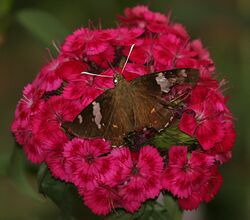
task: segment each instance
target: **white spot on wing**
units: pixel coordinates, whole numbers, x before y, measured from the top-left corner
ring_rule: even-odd
[[[82,124],[83,120],[83,119],[82,115],[78,115],[79,123]]]
[[[159,73],[158,74],[156,78],[155,76],[155,79],[157,83],[160,87],[162,92],[168,93],[170,90],[171,85],[172,87],[172,83],[164,76],[162,72],[161,72]]]
[[[169,122],[167,122],[164,127],[165,129],[169,124]]]
[[[187,77],[187,74],[185,69],[183,69],[179,72],[179,76],[186,77]]]
[[[100,106],[100,104],[94,101],[92,104],[93,106],[93,111],[94,121],[96,124],[99,130],[100,128],[101,130],[101,122],[100,124],[102,117],[101,113],[100,109],[101,111]]]

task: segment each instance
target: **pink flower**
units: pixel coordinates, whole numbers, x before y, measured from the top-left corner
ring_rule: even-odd
[[[88,191],[80,189],[79,190],[80,195],[82,195],[84,200],[85,205],[87,205],[95,214],[100,215],[106,215],[108,214],[116,208],[121,207],[120,202],[123,199],[119,196],[117,188],[113,188],[103,185],[102,185],[92,190],[88,190]]]
[[[149,68],[144,65],[136,64],[132,63],[128,63],[126,66],[126,68],[123,74],[128,81],[132,80],[136,78],[150,73],[150,72]]]
[[[28,142],[30,137],[32,134],[32,119],[39,111],[43,106],[45,102],[40,98],[42,98],[43,92],[39,89],[34,87],[33,84],[28,84],[24,89],[22,98],[19,102],[16,109],[15,114],[15,118],[12,124],[12,125],[11,129],[15,136],[18,143],[22,145],[23,145]]]
[[[73,61],[68,61],[61,64],[56,71],[57,75],[64,80],[69,82],[75,80],[80,79],[81,75],[81,72],[86,71],[88,67],[87,64],[81,61],[77,60],[71,60]]]
[[[120,26],[117,31],[117,35],[115,39],[113,41],[114,45],[119,46],[130,46],[135,43],[136,39],[137,38],[143,34],[144,30],[140,28],[133,28],[129,29],[124,27],[121,28]]]
[[[153,58],[153,51],[154,39],[148,38],[144,38],[146,39],[140,39],[135,42],[135,45],[129,59],[130,61],[136,64],[147,64],[151,62]],[[123,52],[126,58],[128,56],[130,49],[131,46],[129,46],[125,48]]]
[[[224,132],[224,136],[221,140],[220,142],[216,143],[215,147],[209,151],[210,154],[215,156],[216,160],[220,162],[222,164],[226,162],[230,159],[231,159],[232,155],[231,151],[233,146],[234,146],[236,137],[236,133],[233,124],[232,119],[229,117],[228,117],[223,124]]]
[[[168,18],[164,15],[160,13],[155,13],[151,11],[147,7],[143,5],[140,5],[133,8],[126,8],[124,12],[125,13],[125,17],[119,16],[119,18],[125,25],[130,26],[136,26],[142,28],[147,28],[151,31],[156,33],[163,30],[161,29],[165,27],[166,27],[168,23]]]
[[[222,184],[222,176],[219,174],[217,166],[212,166],[209,171],[210,175],[209,179],[198,189],[197,190],[192,192],[187,198],[180,198],[179,197],[178,202],[181,208],[186,210],[190,210],[198,208],[199,204],[204,201],[207,202],[211,201],[213,198],[218,192]]]
[[[222,95],[218,90],[218,83],[213,80],[200,81],[202,82],[192,91],[191,99],[186,111],[183,114],[179,126],[180,130],[188,134],[197,138],[204,150],[208,150],[216,146],[217,143],[221,142],[226,133],[224,128],[226,119],[230,113],[225,103],[225,99]]]
[[[178,23],[170,22],[170,16],[150,11],[146,6],[139,5],[133,8],[125,9],[124,16],[120,16],[120,22],[117,28],[110,29],[80,28],[66,38],[60,49],[58,56],[43,67],[32,84],[25,87],[22,97],[17,106],[13,123],[11,128],[17,142],[21,144],[28,159],[35,164],[45,162],[48,166],[53,177],[74,184],[83,198],[84,203],[97,215],[106,215],[116,208],[122,208],[129,212],[136,212],[143,203],[158,196],[161,190],[167,190],[177,197],[181,208],[190,210],[198,207],[201,202],[208,202],[216,195],[222,183],[222,178],[218,171],[218,166],[228,161],[232,155],[232,148],[235,142],[235,132],[232,115],[227,106],[227,99],[220,90],[226,81],[219,82],[211,77],[215,69],[214,64],[208,52],[203,46],[200,40],[191,40],[184,26]],[[164,100],[171,103],[169,107],[170,111],[175,113],[174,122],[179,124],[179,129],[192,137],[190,141],[195,141],[194,146],[172,146],[168,153],[146,144],[156,133],[156,129],[150,128],[145,133],[143,127],[132,134],[134,146],[122,146],[113,149],[110,142],[101,138],[85,139],[73,137],[61,126],[66,122],[72,122],[84,108],[109,89],[115,89],[114,76],[118,73],[122,74],[127,81],[149,74],[176,68],[193,68],[198,69],[200,73],[198,82],[194,87],[192,83],[181,83],[171,87],[171,92],[162,96]]]
[[[206,112],[207,109],[205,104],[201,104],[201,105],[196,106],[191,109],[184,112],[181,119],[179,126],[180,130],[181,130],[191,136],[195,136],[203,148],[203,149],[208,150],[214,147],[216,143],[220,141],[223,138],[224,134],[224,130],[222,126],[223,124],[223,117],[217,116],[208,112]]]
[[[97,64],[102,68],[105,69],[109,68],[110,66],[109,64],[113,63],[115,58],[115,48],[110,45],[109,45],[106,50],[99,54],[88,56],[88,60],[87,61],[93,62]],[[92,71],[91,69],[90,71]]]
[[[210,177],[209,169],[213,166],[214,162],[214,157],[210,156],[198,151],[193,151],[190,155],[190,159],[188,159],[188,146],[172,146],[169,151],[169,157],[167,167],[163,175],[162,184],[163,188],[168,190],[172,193],[179,198],[188,198],[193,192],[200,188],[203,184],[207,182]]]
[[[110,69],[109,69],[104,72],[101,73],[96,76],[91,76],[86,74],[82,74],[82,75],[79,79],[71,81],[64,87],[64,90],[62,96],[66,98],[67,99],[73,100],[77,100],[81,99],[81,103],[83,103],[83,107],[85,107],[106,90],[114,87],[114,84],[112,76],[114,75],[114,71]],[[106,76],[110,76],[111,77],[106,77]]]
[[[85,55],[89,56],[90,55],[94,55],[99,54],[103,52],[107,49],[109,45],[109,41],[115,38],[116,36],[116,31],[111,29],[112,30],[91,30],[86,28],[83,28],[76,30],[73,34],[68,36],[62,46],[62,53],[70,57],[82,58]]]
[[[115,160],[120,162],[118,174],[122,180],[123,178],[124,184],[121,186],[119,194],[123,197],[123,207],[127,210],[131,212],[135,211],[139,208],[141,203],[150,198],[152,199],[156,197],[159,193],[161,189],[160,178],[163,168],[163,158],[159,154],[157,150],[151,146],[147,145],[142,148],[139,153],[130,153],[129,148],[124,148],[116,149],[112,151],[112,155],[116,158]],[[131,203],[132,200],[135,203]]]
[[[65,97],[65,99],[76,100],[81,98],[83,99],[87,99],[89,103],[99,96],[104,91],[98,88],[94,85],[94,77],[90,76],[82,76],[80,79],[69,82],[65,87],[63,93],[63,97]]]
[[[190,210],[197,209],[201,202],[202,202],[202,198],[199,192],[192,192],[192,194],[186,198],[182,198],[178,199],[178,203],[181,208],[182,209],[186,210]]]
[[[65,159],[63,155],[64,146],[68,141],[69,140],[65,133],[60,133],[61,136],[60,137],[52,135],[49,139],[46,139],[46,140],[43,147],[47,151],[45,160],[53,176],[62,180],[69,181],[69,176],[65,171]]]
[[[64,99],[62,96],[52,96],[46,103],[33,120],[33,132],[35,135],[38,142],[43,150],[47,152],[50,150],[54,149],[52,144],[47,146],[48,142],[54,142],[54,140],[64,138],[65,134],[61,126],[64,122],[68,122],[72,121],[78,115],[82,109],[82,107],[79,101],[73,101]]]
[[[49,92],[57,89],[61,86],[62,82],[62,79],[57,75],[56,70],[62,61],[60,58],[59,58],[52,61],[48,64],[44,66],[36,78],[33,83],[35,88],[38,88],[44,91]]]
[[[110,143],[105,141],[102,139],[86,140],[78,138],[74,138],[74,139],[66,144],[64,148],[65,165],[67,173],[69,174],[72,181],[75,185],[83,189],[87,190],[91,190],[98,186],[98,183],[104,180],[109,178],[110,175],[112,175],[112,165],[113,161],[111,157],[105,155],[111,151]]]
[[[41,144],[39,141],[39,139],[35,137],[31,134],[30,135],[28,141],[27,141],[22,145],[25,153],[28,159],[29,160],[33,163],[38,164],[43,162],[46,156],[46,154],[44,150],[42,149]]]

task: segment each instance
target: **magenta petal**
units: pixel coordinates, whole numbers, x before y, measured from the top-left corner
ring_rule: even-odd
[[[190,114],[186,112],[184,112],[181,119],[179,126],[180,130],[181,130],[186,133],[192,136],[193,136],[197,127],[197,123],[195,118],[193,114]]]

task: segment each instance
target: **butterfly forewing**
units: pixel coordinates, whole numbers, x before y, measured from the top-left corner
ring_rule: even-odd
[[[197,80],[199,75],[197,70],[189,69],[182,70],[178,69],[176,70],[149,74],[135,79],[129,82],[124,79],[119,82],[114,89],[110,89],[106,91],[85,108],[75,119],[72,123],[66,123],[65,126],[72,135],[84,138],[93,138],[100,137],[111,141],[113,146],[114,145],[118,146],[123,144],[124,138],[130,132],[147,127],[152,127],[158,130],[163,129],[171,120],[173,116],[173,112],[168,107],[168,102],[163,98],[171,89],[175,85],[183,83],[195,83]]]

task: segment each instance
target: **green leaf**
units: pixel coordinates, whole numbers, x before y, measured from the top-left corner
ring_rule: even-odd
[[[181,220],[182,218],[182,212],[179,207],[177,201],[178,200],[176,200],[170,195],[164,195],[164,207],[166,208],[166,212],[167,218],[165,219],[174,220]]]
[[[166,149],[166,150],[170,148],[171,146],[176,145],[186,145],[190,146],[192,145],[196,145],[197,143],[196,139],[186,134],[179,130],[178,126],[179,122],[178,122],[168,127],[158,135],[155,136],[151,141],[151,143],[155,146],[159,148]]]
[[[5,154],[1,154],[0,157],[0,176],[2,176],[6,174],[7,167],[9,163],[10,155],[6,153]]]
[[[20,23],[37,38],[47,45],[50,45],[53,40],[58,41],[62,41],[69,32],[62,23],[53,16],[45,12],[35,9],[24,9],[26,10],[22,10],[17,13],[17,18]]]
[[[10,10],[12,6],[13,0],[0,0],[0,17],[8,13]]]
[[[0,0],[0,46],[5,43],[6,39],[6,33],[11,23],[11,12],[13,0]]]
[[[26,175],[26,171],[25,166],[27,161],[23,151],[21,147],[17,145],[16,145],[13,150],[7,169],[7,175],[10,179],[13,184],[18,190],[24,194],[29,196],[34,199],[41,202],[41,198],[35,189],[33,188]]]
[[[77,220],[88,219],[98,220],[101,219],[100,217],[95,215],[83,204],[82,200],[73,184],[66,183],[52,177],[45,164],[40,166],[38,174],[38,178],[39,190],[43,195],[48,197],[57,205],[61,212],[61,220],[69,220],[73,219]]]

